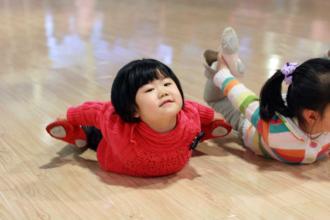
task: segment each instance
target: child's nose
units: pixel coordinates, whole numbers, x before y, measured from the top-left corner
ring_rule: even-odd
[[[159,91],[159,97],[162,98],[166,96],[168,96],[168,92],[165,90],[163,89]]]

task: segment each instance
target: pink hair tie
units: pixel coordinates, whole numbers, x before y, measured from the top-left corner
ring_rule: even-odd
[[[288,86],[289,85],[292,83],[292,74],[294,70],[295,70],[298,65],[297,63],[288,63],[290,62],[286,63],[282,68],[281,71],[284,76],[284,80]]]

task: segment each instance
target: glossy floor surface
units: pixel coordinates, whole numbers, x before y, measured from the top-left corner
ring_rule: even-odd
[[[88,100],[108,100],[113,79],[119,68],[133,59],[145,57],[156,58],[169,65],[181,80],[186,98],[203,102],[203,89],[205,81],[201,59],[202,51],[207,48],[217,49],[222,28],[233,25],[241,39],[240,54],[247,67],[247,72],[242,81],[255,92],[259,92],[262,84],[274,71],[288,61],[301,62],[310,57],[322,56],[330,46],[330,1],[320,0],[275,0],[227,1],[205,0],[99,0],[46,0],[0,0],[0,174],[0,219],[200,219],[330,219],[330,160],[325,160],[309,166],[291,166],[257,157],[242,148],[235,137],[200,144],[195,155],[181,172],[167,177],[148,179],[129,177],[101,171],[96,162],[87,158],[96,156],[89,152],[82,153],[49,137],[45,131],[45,125],[60,115],[64,115],[67,107]]]

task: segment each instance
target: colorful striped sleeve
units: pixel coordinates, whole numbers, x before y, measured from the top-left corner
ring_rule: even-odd
[[[221,90],[228,98],[236,109],[243,113],[248,120],[249,120],[256,128],[260,119],[259,112],[259,98],[255,94],[255,93],[248,89],[233,76],[228,69],[221,70],[215,75],[214,80],[215,85],[219,87]]]

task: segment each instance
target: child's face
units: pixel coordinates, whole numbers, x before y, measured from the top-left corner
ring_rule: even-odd
[[[174,81],[170,78],[161,77],[158,79],[156,79],[149,83],[139,88],[137,92],[136,97],[137,110],[136,117],[140,117],[140,119],[148,124],[156,123],[164,120],[176,118],[177,115],[182,108],[183,102],[180,92]]]
[[[328,104],[323,114],[323,117],[319,121],[320,127],[323,132],[330,132],[330,104]]]
[[[329,103],[325,110],[322,117],[321,116],[319,113],[314,111],[315,112],[313,116],[313,114],[311,114],[310,118],[313,118],[316,120],[312,120],[310,119],[310,125],[309,125],[313,134],[317,133],[330,132],[330,105]]]

